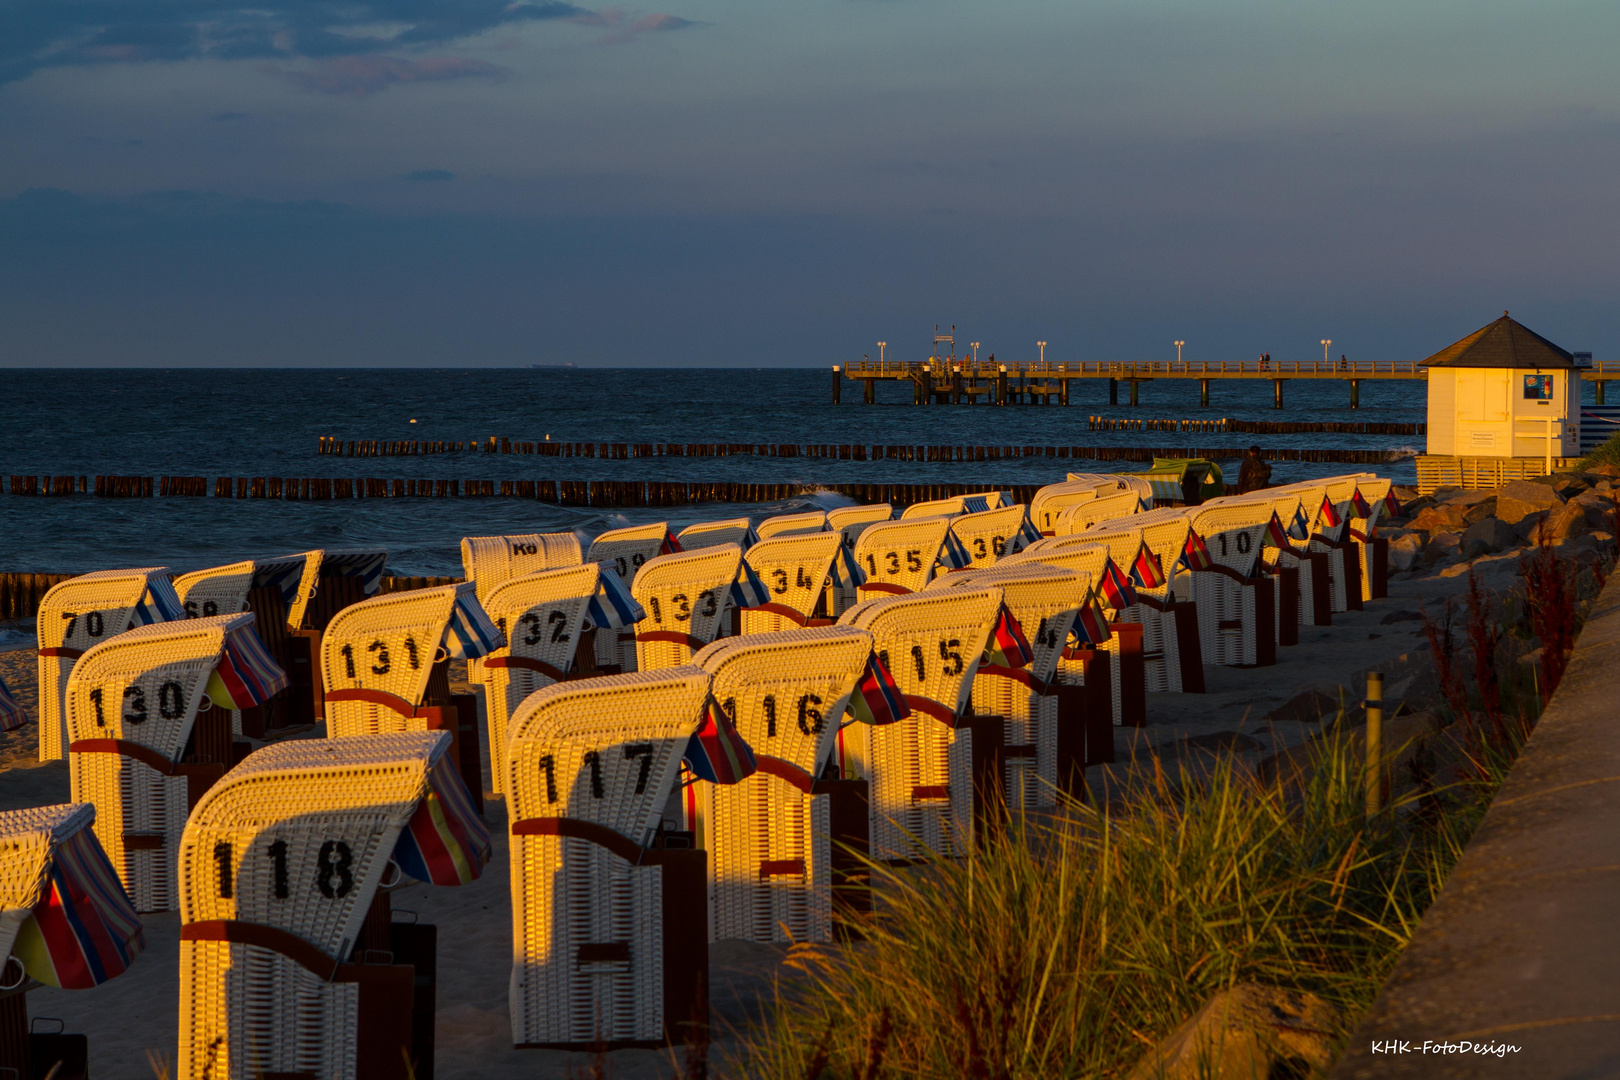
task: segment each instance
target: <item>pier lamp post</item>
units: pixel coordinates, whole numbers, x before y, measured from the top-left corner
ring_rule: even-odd
[[[1038,341],[1037,344],[1040,351],[1040,362],[1044,367],[1044,350],[1047,344],[1045,341]]]
[[[880,371],[884,370],[884,351],[886,347],[886,342],[878,341],[877,344],[880,350]]]
[[[1182,348],[1185,344],[1185,340],[1176,340],[1174,343],[1177,349],[1177,363],[1180,364],[1182,360]]]
[[[972,351],[973,364],[976,366],[977,362],[977,350],[980,346],[980,342],[973,342],[969,344]]]
[[[1328,347],[1332,344],[1332,339],[1321,339],[1320,343],[1323,347],[1323,358],[1324,364],[1329,363]]]

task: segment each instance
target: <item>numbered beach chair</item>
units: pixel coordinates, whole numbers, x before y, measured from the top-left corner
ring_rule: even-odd
[[[39,760],[58,760],[66,758],[68,739],[65,700],[68,682],[76,663],[86,650],[131,628],[180,618],[183,613],[165,567],[92,572],[57,584],[42,597],[37,613]]]
[[[975,569],[988,568],[1005,556],[1016,553],[1029,543],[1042,537],[1030,522],[1024,504],[1013,504],[989,511],[961,514],[951,520],[951,531],[971,558],[969,566]]]
[[[452,736],[450,756],[480,812],[483,792],[478,710],[475,696],[450,694],[448,672],[450,659],[479,659],[505,644],[505,638],[478,602],[473,583],[465,583],[385,594],[345,607],[333,617],[321,639],[321,669],[325,689],[325,715],[329,739],[393,732],[443,730]]]
[[[398,732],[338,739],[286,741],[255,751],[197,805],[180,844],[181,940],[177,1076],[229,1080],[264,1080],[274,1077],[398,1080],[433,1076],[437,927],[392,921],[390,890],[415,881],[452,887],[478,878],[490,855],[489,838],[449,757],[449,735],[441,732]]]
[[[1084,768],[1114,762],[1114,726],[1140,726],[1145,723],[1145,669],[1141,652],[1142,633],[1117,633],[1123,627],[1138,628],[1141,624],[1121,623],[1124,613],[1133,609],[1134,594],[1117,596],[1118,589],[1101,589],[1102,582],[1117,582],[1119,572],[1112,562],[1106,545],[1070,543],[1044,548],[1054,540],[1043,540],[997,566],[997,571],[1042,565],[1074,573],[1086,583],[1078,614],[1090,609],[1093,620],[1103,624],[1094,641],[1089,627],[1077,617],[1059,655],[1051,681],[1058,705],[1057,778],[1059,788],[1075,799],[1085,799]],[[1196,643],[1196,625],[1191,634]]]
[[[745,559],[764,585],[770,599],[761,605],[740,609],[740,628],[745,635],[830,623],[843,612],[839,597],[853,594],[863,578],[851,550],[843,545],[841,535],[833,531],[820,533],[778,536],[760,541],[750,549]]]
[[[1057,535],[1059,516],[1070,508],[1116,492],[1112,483],[1101,477],[1088,477],[1076,478],[1076,474],[1070,474],[1070,478],[1062,483],[1047,485],[1037,490],[1031,499],[1029,510],[1029,519],[1043,536]]]
[[[860,534],[871,524],[888,521],[893,518],[893,507],[887,503],[879,503],[836,508],[827,512],[828,529],[842,533],[846,546],[853,548]]]
[[[1189,572],[1192,598],[1197,605],[1202,656],[1212,663],[1243,668],[1276,664],[1278,599],[1273,578],[1260,572],[1261,556],[1273,512],[1265,503],[1239,503],[1188,510],[1189,530],[1179,564]]]
[[[1058,512],[1053,534],[1057,536],[1081,535],[1104,522],[1124,520],[1137,513],[1151,509],[1151,504],[1145,501],[1134,489],[1103,494],[1088,501],[1077,502]]]
[[[71,990],[90,989],[124,973],[144,948],[143,926],[93,831],[95,808],[83,802],[0,812],[0,955],[6,959],[0,973],[0,1076],[77,1078],[88,1074],[87,1040],[83,1034],[31,1033],[25,994],[36,985]]]
[[[526,698],[513,719],[504,764],[511,820],[510,862],[514,957],[508,996],[513,1040],[517,1046],[582,1049],[679,1044],[705,1022],[708,996],[707,853],[691,846],[691,836],[662,829],[663,810],[675,789],[682,759],[706,718],[710,676],[691,665],[554,684]]]
[[[756,528],[756,534],[760,541],[771,537],[823,532],[828,529],[827,514],[822,511],[808,512],[775,516],[764,519]]]
[[[194,723],[205,700],[222,710],[256,705],[286,685],[286,676],[253,633],[253,613],[154,624],[120,634],[86,651],[70,678],[67,695],[70,782],[74,801],[92,803],[97,809],[96,833],[138,911],[172,911],[177,904],[175,857],[190,808],[234,763],[228,731],[197,732]],[[209,746],[207,736],[224,739],[225,747]]]
[[[682,530],[677,537],[681,550],[690,550],[707,547],[734,544],[746,552],[759,538],[747,517],[733,519],[696,523]]]
[[[979,720],[969,715],[972,684],[1002,607],[1002,592],[995,588],[938,590],[866,601],[845,613],[839,623],[868,631],[873,637],[878,656],[903,694],[910,716],[886,726],[857,725],[844,730],[842,775],[866,778],[870,789],[871,848],[874,859],[903,863],[927,852],[960,856],[975,840],[977,822],[996,820],[1003,724],[999,717]]]
[[[732,609],[757,606],[767,602],[768,592],[742,557],[742,549],[732,543],[656,558],[641,567],[631,592],[646,614],[636,630],[637,670],[647,671],[686,664],[696,652],[718,637],[733,632]]]
[[[938,578],[925,590],[992,587],[1000,589],[1012,624],[999,626],[972,683],[971,700],[974,717],[1000,717],[1004,724],[1000,774],[1007,806],[1014,810],[1046,809],[1055,805],[1060,789],[1073,792],[1078,781],[1072,774],[1077,765],[1083,770],[1085,731],[1063,733],[1054,675],[1076,620],[1091,591],[1090,576],[1036,562],[1023,562],[967,571]]]
[[[950,535],[951,519],[943,517],[915,520],[903,520],[872,524],[861,533],[854,550],[855,562],[866,578],[856,589],[861,600],[885,594],[902,594],[919,591],[932,579],[941,561],[946,560],[949,569],[966,565],[965,553]],[[946,552],[949,537],[953,544],[951,552]]]
[[[1388,541],[1377,536],[1376,524],[1391,499],[1392,481],[1368,474],[1359,481],[1351,501],[1351,511],[1346,532],[1347,539],[1356,544],[1360,558],[1360,580],[1363,602],[1388,597]]]
[[[681,551],[682,547],[664,521],[647,525],[607,531],[599,535],[589,547],[585,561],[598,563],[617,574],[626,589],[631,588],[637,573],[648,560]],[[594,637],[596,667],[599,674],[636,671],[636,652],[634,632],[621,630],[615,633],[599,632]]]
[[[902,510],[899,520],[904,520],[985,512],[1010,505],[1012,501],[1009,493],[993,491],[971,495],[955,496],[942,499],[924,501],[912,504]]]
[[[643,611],[614,571],[594,562],[518,577],[493,590],[484,609],[506,638],[507,645],[490,653],[481,664],[493,792],[503,793],[506,732],[518,707],[531,693],[557,682],[594,675],[591,633],[615,636],[620,628],[633,627]]]
[[[1277,648],[1297,645],[1300,614],[1300,571],[1297,560],[1287,557],[1295,551],[1283,523],[1291,519],[1300,504],[1296,496],[1274,497],[1270,489],[1237,496],[1226,496],[1204,501],[1199,512],[1223,509],[1230,514],[1240,515],[1246,523],[1262,525],[1260,553],[1254,568],[1254,574],[1269,577],[1273,584],[1273,638]],[[1228,537],[1226,543],[1229,548],[1236,542],[1236,537]]]
[[[835,751],[841,720],[873,654],[873,637],[853,627],[830,626],[724,639],[703,649],[693,661],[712,676],[711,695],[755,754],[758,771],[733,785],[694,781],[684,790],[687,828],[695,832],[697,846],[709,852],[709,939],[736,939],[766,943],[825,942],[832,940],[834,909],[865,910],[860,858],[868,848],[869,809],[865,781],[840,779]]]
[[[1301,626],[1328,626],[1332,620],[1331,556],[1325,551],[1312,550],[1311,527],[1315,512],[1326,495],[1326,486],[1290,485],[1253,493],[1253,497],[1269,499],[1284,541],[1276,546],[1272,561],[1279,573],[1290,569],[1297,577],[1297,624]]]
[[[479,602],[483,602],[491,591],[509,580],[544,570],[582,564],[582,553],[578,538],[572,532],[462,538],[461,557],[466,581],[474,582]]]

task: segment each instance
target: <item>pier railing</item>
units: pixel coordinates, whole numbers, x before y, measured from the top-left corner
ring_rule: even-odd
[[[882,378],[914,378],[926,371],[935,376],[960,373],[964,378],[994,379],[1005,373],[1008,377],[1058,379],[1107,377],[1119,379],[1181,377],[1190,378],[1243,377],[1266,378],[1291,377],[1344,378],[1424,378],[1427,370],[1416,361],[1180,361],[1083,361],[1063,362],[970,360],[957,358],[927,361],[853,362],[843,368],[849,379]]]

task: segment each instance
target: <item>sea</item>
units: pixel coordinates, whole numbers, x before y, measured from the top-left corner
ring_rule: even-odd
[[[1348,448],[1389,451],[1392,461],[1378,472],[1412,484],[1418,438],[1313,433],[1282,436],[1088,431],[1088,417],[1413,422],[1424,419],[1423,384],[1411,381],[1363,381],[1360,409],[1350,410],[1347,382],[1297,380],[1286,383],[1284,410],[1272,409],[1272,385],[1265,381],[1214,381],[1209,408],[1200,407],[1196,379],[1141,383],[1139,406],[1107,405],[1107,380],[1075,382],[1069,406],[915,406],[907,383],[879,383],[877,405],[864,405],[860,383],[845,382],[842,404],[833,405],[829,369],[462,369],[5,370],[0,376],[0,474],[195,476],[233,476],[788,482],[807,485],[862,482],[1036,484],[1061,481],[1066,471],[1141,470],[1143,464],[1036,459],[967,463],[856,461],[751,456],[614,460],[472,453],[360,459],[317,455],[318,438],[481,442],[492,436],[524,441],[683,443],[842,443],[944,445],[1233,446]],[[389,572],[403,576],[460,574],[459,543],[463,536],[577,530],[587,537],[607,528],[666,519],[677,529],[694,521],[778,514],[850,502],[828,490],[772,503],[613,510],[565,507],[511,498],[401,498],[308,502],[203,498],[0,497],[0,571],[63,572],[160,565],[178,572],[321,547],[382,547],[389,551]],[[1367,467],[1276,462],[1272,480],[1284,482]]]

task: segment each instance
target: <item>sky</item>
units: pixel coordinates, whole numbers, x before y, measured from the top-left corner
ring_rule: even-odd
[[[812,0],[652,0],[660,7],[582,6],[557,0],[6,0],[0,21],[0,366],[828,366],[869,354],[923,358],[937,322],[1006,359],[1032,359],[1042,339],[1052,360],[1162,359],[1223,360],[1321,356],[1320,338],[1355,359],[1422,359],[1506,310],[1566,348],[1620,360],[1617,314],[1620,70],[1612,61],[1620,7],[1605,3],[1407,2]]]

